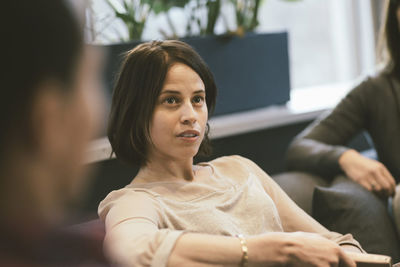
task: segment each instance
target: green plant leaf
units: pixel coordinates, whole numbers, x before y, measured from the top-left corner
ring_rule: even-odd
[[[135,19],[131,16],[128,14],[123,13],[115,12],[116,17],[119,18],[125,22],[123,23],[135,22]]]
[[[216,0],[214,1],[207,1],[208,16],[207,25],[205,32],[206,35],[210,35],[214,34],[214,31],[215,25],[220,13],[221,4],[220,0]]]
[[[191,1],[189,0],[144,0],[144,2],[150,3],[152,4],[154,13],[157,14],[165,12],[167,12],[172,8],[174,7],[183,8]]]
[[[133,4],[133,2],[129,3],[132,5],[130,6],[129,7],[127,0],[125,0],[123,1],[123,5],[125,9],[126,10],[128,10],[126,11],[130,10],[130,8]]]
[[[156,14],[163,13],[161,12],[166,12],[168,11],[163,4],[164,3],[162,3],[159,1],[155,1],[153,4],[153,12]]]

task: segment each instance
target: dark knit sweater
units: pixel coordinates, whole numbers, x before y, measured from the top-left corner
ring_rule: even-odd
[[[379,76],[367,79],[347,94],[331,112],[320,117],[296,137],[290,146],[287,155],[287,169],[311,172],[329,178],[342,172],[337,159],[348,149],[346,146],[350,140],[363,130],[367,131],[371,137],[380,162],[386,166],[398,183],[400,182],[400,83],[395,79],[386,73],[381,73]]]

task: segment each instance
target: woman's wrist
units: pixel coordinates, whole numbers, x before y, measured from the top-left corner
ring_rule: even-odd
[[[358,156],[358,152],[356,150],[352,149],[349,149],[346,151],[339,157],[338,162],[341,169],[345,171],[347,167],[347,166],[352,160],[355,156]]]
[[[241,234],[239,234],[235,236],[237,236],[240,242],[242,251],[242,256],[239,267],[247,267],[248,265],[248,249],[247,242],[243,235]]]
[[[248,266],[265,266],[268,262],[272,265],[280,265],[285,263],[285,259],[283,251],[284,245],[286,238],[286,234],[282,233],[275,232],[261,235],[253,236],[246,239],[248,250]]]

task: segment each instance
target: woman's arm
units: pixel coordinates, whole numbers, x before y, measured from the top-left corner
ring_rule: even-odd
[[[106,229],[106,234],[104,242],[104,251],[110,261],[118,266],[166,266],[169,255],[176,241],[183,233],[183,231],[174,231],[167,229],[159,229],[159,216],[158,207],[156,201],[146,193],[142,192],[136,192],[130,189],[123,189],[113,192],[108,195],[106,199],[101,202],[99,208],[99,217],[105,221]]]
[[[129,195],[113,198],[102,203],[99,210],[102,218],[106,217],[106,224],[107,232],[105,242],[105,250],[109,259],[118,266],[234,266],[239,266],[243,255],[242,247],[238,238],[170,230],[158,228],[157,209],[148,198],[142,195]],[[321,237],[302,233],[270,233],[257,236],[246,237],[249,260],[249,266],[267,266],[279,264],[301,265],[306,264],[310,266],[336,266],[339,262],[345,266],[354,266],[354,264],[335,243]]]
[[[367,158],[356,151],[345,146],[353,137],[363,129],[372,130],[371,125],[376,125],[371,121],[381,119],[384,115],[381,108],[377,108],[376,103],[384,101],[389,96],[385,94],[384,87],[390,86],[386,79],[391,79],[382,74],[379,78],[369,79],[361,84],[350,92],[338,105],[331,113],[318,119],[305,130],[297,136],[290,146],[287,153],[287,165],[289,169],[294,170],[307,171],[321,176],[325,178],[330,178],[342,172],[348,177],[368,190],[383,196],[389,196],[394,194],[395,186],[395,180],[386,167],[381,163],[376,160]],[[378,105],[381,107],[382,103]]]
[[[108,232],[105,247],[109,257],[119,266],[198,266],[240,266],[243,254],[241,244],[238,238],[232,237],[194,233],[185,233],[181,234],[177,231],[171,231],[167,230],[168,234],[160,230],[147,231],[133,219],[129,219]],[[320,236],[307,233],[270,233],[262,235],[247,237],[246,241],[248,250],[248,266],[304,265],[309,266],[337,266],[339,262],[345,266],[355,266],[354,262],[346,256],[337,244]]]
[[[353,260],[351,260],[337,244],[316,234],[304,233],[297,233],[269,233],[257,236],[248,237],[246,241],[248,249],[248,266],[340,266],[356,266]],[[181,236],[178,240],[169,258],[168,266],[240,266],[242,255],[241,245],[238,239],[234,237],[227,237],[211,235],[187,233]]]
[[[311,172],[324,177],[332,177],[342,172],[341,168],[338,162],[339,157],[348,149],[345,145],[363,129],[367,128],[367,125],[370,107],[369,101],[375,101],[375,91],[380,88],[373,88],[372,81],[369,79],[352,90],[333,110],[333,111],[323,115],[297,136],[290,146],[287,153],[287,165],[290,170],[295,170]]]
[[[310,216],[294,203],[272,178],[271,178],[260,168],[253,162],[245,158],[241,158],[242,163],[247,167],[249,171],[257,176],[264,188],[264,189],[274,202],[277,208],[281,220],[282,226],[285,232],[299,232],[316,233],[340,245],[351,246],[355,248],[359,251],[363,251],[361,247],[357,241],[353,239],[351,235],[342,235],[328,230]]]

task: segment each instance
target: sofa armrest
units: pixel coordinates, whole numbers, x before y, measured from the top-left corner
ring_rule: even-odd
[[[278,184],[288,195],[297,205],[310,215],[311,215],[312,211],[312,203],[314,188],[317,186],[327,186],[330,184],[322,178],[318,176],[307,173],[301,172],[286,172],[271,176]]]

